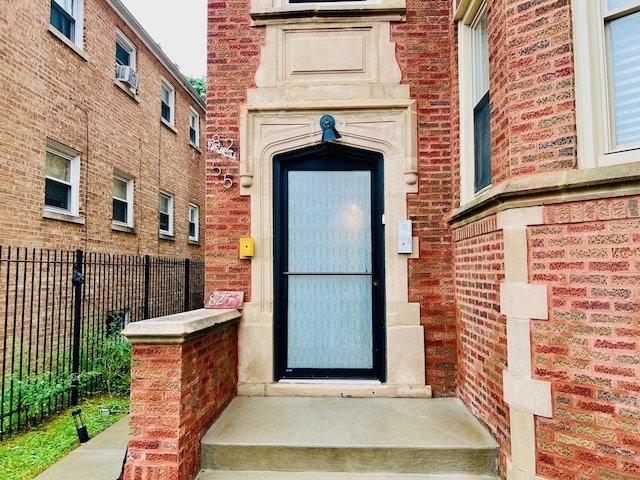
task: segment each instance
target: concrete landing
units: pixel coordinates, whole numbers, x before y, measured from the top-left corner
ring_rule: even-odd
[[[479,475],[451,474],[452,475],[408,474],[378,473],[347,473],[325,472],[283,472],[221,471],[203,470],[198,476],[196,480],[499,480],[499,476]]]
[[[331,479],[402,479],[406,475],[413,480],[447,479],[467,479],[496,478],[497,444],[458,399],[343,398],[262,397],[236,397],[202,440],[202,464],[205,471],[199,476],[199,480],[274,479],[298,478],[302,480]],[[292,477],[283,472],[295,472]],[[347,473],[352,476],[338,476]]]

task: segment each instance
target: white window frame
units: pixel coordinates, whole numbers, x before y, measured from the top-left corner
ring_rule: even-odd
[[[174,226],[174,198],[172,194],[162,191],[161,190],[159,197],[159,214],[164,214],[168,215],[168,229],[164,230],[159,226],[159,234],[167,236],[173,236]],[[162,211],[162,205],[161,201],[163,198],[167,200],[167,212]]]
[[[607,25],[608,21],[617,16],[607,17],[606,0],[572,0],[571,5],[573,14],[576,92],[576,103],[579,168],[594,168],[636,162],[640,161],[640,144],[616,148],[613,138],[613,110],[611,102],[608,54]],[[640,7],[640,1],[635,1],[636,7]]]
[[[195,242],[199,242],[199,206],[190,202],[189,207],[189,228],[193,222],[195,226],[195,235],[191,235],[190,227],[189,229],[189,236],[188,234],[189,241]]]
[[[81,50],[83,47],[83,30],[84,8],[84,0],[72,0],[73,2],[72,12],[68,12],[61,2],[54,0],[50,0],[51,2],[55,2],[73,18],[74,24],[72,38],[67,37],[63,32],[59,31],[56,27],[51,24],[51,17],[49,21],[52,29],[56,31],[62,38],[67,40],[73,44]]]
[[[113,210],[112,213],[112,224],[133,228],[134,220],[134,179],[132,176],[118,170],[114,169],[113,180],[117,180],[126,184],[126,199],[117,198],[121,201],[127,204],[127,217],[124,222],[113,218]],[[113,195],[113,189],[112,192],[112,198],[116,198]]]
[[[129,62],[127,65],[131,67],[135,70],[136,68],[136,48],[134,44],[127,38],[125,34],[118,29],[116,32],[116,43],[120,45],[123,49],[129,53]]]
[[[69,161],[70,167],[70,177],[68,182],[54,177],[50,177],[46,175],[46,155],[45,158],[45,180],[50,179],[57,182],[66,184],[70,186],[69,208],[62,208],[46,204],[46,196],[44,209],[49,212],[60,213],[71,216],[77,217],[79,214],[79,193],[80,173],[81,153],[52,139],[47,139],[46,152],[50,153]]]
[[[166,90],[168,97],[168,101],[167,105],[169,109],[169,119],[165,119],[161,112],[161,120],[166,123],[173,127],[174,126],[175,110],[175,89],[172,84],[163,78],[161,81],[161,107],[164,102],[164,93]]]
[[[474,140],[474,108],[476,104],[474,87],[475,77],[475,56],[473,28],[474,23],[482,9],[486,8],[486,0],[472,0],[467,2],[461,2],[459,9],[456,11],[454,19],[458,21],[458,49],[459,85],[460,100],[459,104],[460,124],[460,201],[461,205],[467,204],[473,200],[480,194],[490,187],[490,185],[475,193],[474,181],[475,175]]]
[[[189,120],[190,123],[189,138],[191,145],[199,148],[200,126],[200,117],[197,111],[192,107],[190,107],[190,111]],[[192,128],[195,132],[195,141],[191,141],[191,132]]]
[[[117,57],[117,47],[118,45],[129,54],[129,62],[125,65],[130,67],[134,72],[136,71],[137,57],[137,50],[134,44],[128,39],[124,33],[117,29],[116,32],[116,55],[114,60],[116,67],[116,71],[119,64]],[[115,80],[120,84],[128,88],[131,92],[135,93],[136,89],[131,85]],[[117,78],[117,72],[116,75]]]

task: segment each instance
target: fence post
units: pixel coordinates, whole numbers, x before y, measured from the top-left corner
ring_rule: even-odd
[[[144,280],[143,303],[143,320],[149,319],[150,283],[150,267],[151,259],[149,255],[145,255],[144,274]]]
[[[76,250],[75,258],[72,276],[72,283],[74,290],[74,306],[73,329],[72,364],[72,376],[71,405],[75,407],[78,403],[79,391],[79,383],[80,349],[81,329],[82,307],[82,286],[85,280],[83,272],[83,250]]]
[[[184,310],[185,312],[190,310],[190,261],[187,257],[184,262],[184,266],[185,270],[184,279],[185,284],[184,291]]]

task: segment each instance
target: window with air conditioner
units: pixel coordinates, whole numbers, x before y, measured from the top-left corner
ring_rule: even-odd
[[[83,28],[83,0],[51,0],[50,17],[50,23],[53,28],[77,47],[82,48]]]
[[[162,79],[161,88],[161,118],[167,123],[172,126],[174,125],[174,113],[175,91],[174,87],[170,83],[164,79]]]
[[[47,141],[45,167],[45,211],[63,214],[69,216],[78,216],[79,206],[80,153],[73,149],[50,139]]]
[[[576,73],[576,101],[578,136],[578,156],[581,168],[599,167],[640,161],[640,0],[572,0]]]
[[[159,198],[159,233],[162,235],[173,236],[173,196],[167,193],[161,192]]]
[[[200,123],[200,118],[198,113],[192,108],[190,108],[190,130],[189,128],[190,143],[195,146],[199,147]]]
[[[116,33],[115,64],[115,76],[116,80],[125,84],[134,92],[138,85],[138,75],[136,69],[136,49],[134,45],[119,29]]]

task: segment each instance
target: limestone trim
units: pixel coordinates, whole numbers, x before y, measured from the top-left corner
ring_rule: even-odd
[[[188,340],[205,334],[213,328],[238,321],[242,314],[237,310],[198,309],[191,311],[129,323],[121,334],[132,344],[176,344],[183,343]]]
[[[406,0],[380,0],[316,2],[291,3],[287,0],[251,0],[250,14],[255,26],[286,23],[317,22],[327,18],[333,21],[365,21],[373,18],[388,21],[406,21]]]
[[[408,303],[408,256],[395,253],[396,237],[395,221],[407,218],[406,195],[417,191],[416,103],[408,99],[384,101],[367,101],[351,102],[349,108],[335,102],[302,104],[284,108],[265,107],[259,104],[247,105],[242,109],[240,160],[241,194],[251,196],[251,234],[255,241],[254,256],[251,261],[251,301],[245,304],[239,331],[239,395],[293,395],[410,396],[431,397],[431,388],[425,384],[424,333],[420,321],[419,305]],[[387,380],[384,385],[368,385],[328,382],[321,386],[311,383],[274,383],[273,368],[273,187],[273,157],[279,154],[318,144],[321,138],[319,119],[325,113],[331,113],[336,119],[336,127],[342,136],[339,143],[382,154],[384,165],[384,197],[385,223],[392,228],[385,228]]]
[[[402,76],[395,54],[395,43],[391,41],[390,23],[382,21],[352,22],[294,23],[267,27],[265,43],[261,50],[261,62],[255,76],[257,89],[248,93],[261,95],[261,103],[267,100],[268,87],[277,87],[273,100],[282,107],[291,103],[334,100],[357,104],[359,100],[408,98],[408,85],[400,85]],[[284,87],[299,85],[303,90],[288,89]],[[328,88],[329,85],[339,85],[339,88]]]
[[[516,469],[511,461],[507,460],[507,478],[510,480],[546,480],[534,474],[533,474]]]
[[[588,169],[557,171],[508,179],[486,190],[471,202],[455,210],[449,219],[453,228],[458,228],[493,213],[519,208],[562,203],[636,195],[640,192],[639,182],[640,178],[640,162]]]
[[[503,371],[503,397],[510,409],[511,459],[508,463],[507,480],[531,480],[536,479],[535,415],[552,417],[552,399],[550,382],[532,379],[530,323],[531,319],[547,320],[548,316],[547,286],[528,283],[527,226],[543,224],[543,206],[530,207],[506,209],[499,212],[497,217],[498,227],[504,230],[505,272],[505,280],[500,289],[501,311],[507,318],[507,358],[508,368]]]

